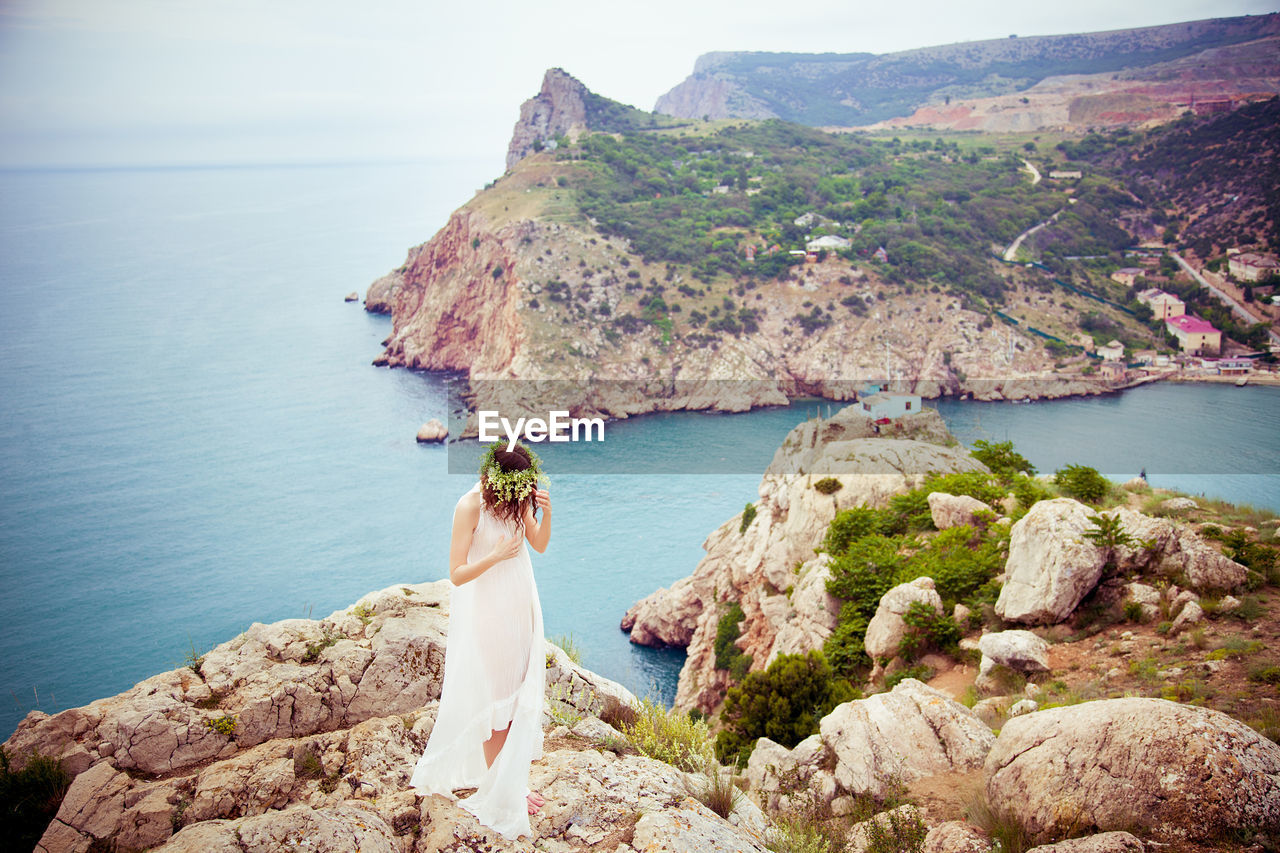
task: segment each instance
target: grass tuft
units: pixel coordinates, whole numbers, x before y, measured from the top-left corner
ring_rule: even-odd
[[[685,712],[666,708],[647,698],[641,701],[634,721],[623,724],[622,732],[641,754],[665,762],[685,771],[697,772],[715,760],[714,748],[708,724],[705,720],[696,720]]]

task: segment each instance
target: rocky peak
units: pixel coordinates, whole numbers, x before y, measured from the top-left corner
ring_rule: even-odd
[[[519,118],[514,127],[506,159],[506,167],[508,171],[520,160],[534,151],[534,143],[547,140],[557,135],[586,127],[586,101],[591,92],[580,82],[561,68],[550,68],[545,73],[540,92],[521,105]]]

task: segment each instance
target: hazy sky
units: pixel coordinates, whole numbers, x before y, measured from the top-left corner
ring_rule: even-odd
[[[490,0],[476,3],[250,0],[0,0],[0,165],[297,162],[455,157],[491,158],[494,175],[501,172],[506,143],[521,102],[537,92],[544,69],[560,65],[598,93],[645,108],[689,73],[698,54],[718,50],[881,52],[984,38],[1100,30],[1273,11],[1275,0],[1086,0],[1070,4],[1041,4],[996,0],[901,2],[651,0],[643,3]]]

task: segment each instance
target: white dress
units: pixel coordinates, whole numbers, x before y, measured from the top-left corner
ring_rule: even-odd
[[[520,549],[516,556],[496,564],[472,581],[452,588],[442,693],[437,718],[426,748],[410,777],[410,786],[423,795],[440,794],[450,798],[455,788],[477,787],[476,792],[459,803],[476,818],[508,839],[531,834],[526,801],[530,762],[542,756],[543,737],[542,720],[545,685],[545,657],[542,615],[526,540],[515,524],[497,519],[482,507],[466,560],[471,563],[489,554],[500,539],[521,533]],[[485,765],[483,742],[511,724],[504,747],[490,768]],[[479,492],[479,483],[470,492]]]

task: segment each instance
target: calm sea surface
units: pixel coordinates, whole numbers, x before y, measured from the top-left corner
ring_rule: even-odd
[[[448,474],[444,449],[416,445],[415,430],[427,417],[446,417],[444,378],[371,367],[390,322],[341,299],[402,262],[407,247],[430,236],[472,191],[469,169],[437,163],[417,166],[111,171],[0,172],[0,582],[7,624],[0,634],[0,739],[33,707],[52,712],[115,693],[260,621],[328,614],[385,585],[444,578],[451,508],[474,478]],[[610,425],[610,438],[634,445],[719,454],[741,473],[671,476],[621,473],[554,477],[555,535],[551,549],[535,561],[548,635],[574,634],[588,666],[642,691],[670,699],[683,653],[634,648],[616,626],[634,600],[689,573],[708,533],[755,498],[760,473],[791,426],[830,407],[811,401],[734,417],[678,413]],[[944,403],[938,406],[962,441],[1010,439],[1044,471],[1075,460],[1127,478],[1145,465],[1153,482],[1280,509],[1280,390],[1166,385],[1108,398],[1028,405]]]

